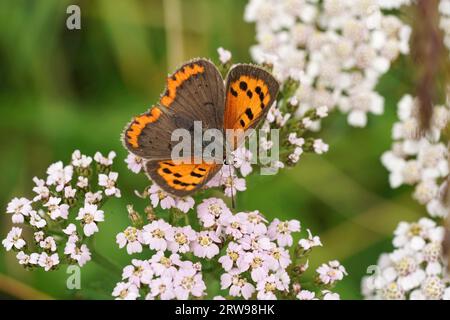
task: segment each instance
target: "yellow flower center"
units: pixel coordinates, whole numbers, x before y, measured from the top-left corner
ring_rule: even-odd
[[[194,281],[193,277],[184,277],[181,283],[181,286],[186,289],[188,290],[192,289],[194,282]]]
[[[152,231],[152,236],[156,238],[164,238],[165,234],[162,230],[158,228],[159,229],[154,229],[156,230]]]
[[[252,268],[256,268],[261,266],[262,264],[262,259],[258,257],[255,257],[252,262],[251,264]]]
[[[238,275],[233,275],[232,281],[233,285],[236,285],[241,287],[245,285],[246,281]]]
[[[187,237],[182,233],[176,233],[174,239],[175,237],[176,242],[181,245],[183,245],[187,243]]]
[[[233,251],[229,251],[228,254],[228,256],[232,259],[230,260],[235,261],[239,258],[239,254],[237,252]]]
[[[172,266],[171,265],[171,261],[170,259],[166,257],[162,257],[160,260],[160,263],[166,267]]]
[[[138,267],[133,271],[133,275],[138,276],[140,276],[142,274],[143,270],[144,269],[140,266]]]
[[[212,243],[211,239],[207,236],[201,236],[200,235],[199,240],[200,245],[204,246],[208,246]]]
[[[119,295],[120,297],[120,298],[124,299],[126,298],[128,294],[128,290],[126,289],[125,289],[121,291]]]
[[[279,233],[287,233],[289,231],[288,227],[288,223],[286,222],[281,222],[277,225],[277,229]]]
[[[254,213],[249,213],[251,214],[248,214],[247,220],[252,223],[255,224],[259,223],[261,220],[260,216]]]
[[[275,291],[276,287],[277,286],[273,283],[269,282],[265,284],[264,290],[267,292],[271,292]]]
[[[125,231],[124,232],[125,236],[129,242],[133,242],[137,240],[137,229],[133,227],[127,227]]]
[[[158,193],[157,193],[160,200],[164,199],[166,196],[166,194],[162,191],[158,191]]]
[[[235,229],[238,229],[240,226],[241,225],[237,222],[235,221],[231,223],[231,227]]]
[[[210,204],[208,207],[208,211],[216,216],[218,216],[222,213],[222,209],[219,205],[214,203],[215,204]]]
[[[281,253],[279,249],[275,249],[272,253],[272,256],[277,260],[279,260],[281,257]]]
[[[422,231],[422,227],[417,223],[412,223],[409,229],[409,235],[412,236],[418,236],[420,235]]]
[[[88,224],[93,222],[94,220],[94,219],[93,215],[92,215],[88,213],[86,214],[85,214],[83,219],[85,224]]]

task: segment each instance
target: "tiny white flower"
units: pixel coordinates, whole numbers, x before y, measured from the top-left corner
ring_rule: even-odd
[[[314,147],[314,152],[318,154],[322,154],[328,152],[329,148],[329,146],[325,143],[324,143],[322,139],[316,139],[315,141],[314,139],[313,149]]]
[[[81,153],[79,150],[75,150],[72,155],[72,165],[75,167],[84,168],[88,168],[92,162],[92,158],[82,154]]]
[[[98,209],[97,205],[85,204],[85,206],[80,209],[77,216],[76,220],[82,220],[84,234],[89,237],[96,232],[98,232],[97,222],[101,222],[104,221],[104,212]]]
[[[102,191],[98,191],[94,193],[90,192],[87,192],[85,195],[85,204],[96,204],[100,203],[103,198],[102,193]]]
[[[253,156],[250,150],[248,150],[244,147],[239,148],[233,152],[233,156],[234,166],[237,168],[239,168],[242,175],[244,177],[251,173],[252,171],[252,167],[251,163]]]
[[[56,243],[53,237],[49,236],[44,239],[45,240],[40,241],[39,246],[45,250],[49,251],[50,252],[55,252],[57,248]]]
[[[87,188],[89,184],[89,181],[87,177],[80,176],[78,177],[77,186],[78,188],[83,189]]]
[[[103,156],[100,152],[96,152],[94,156],[94,160],[101,165],[108,167],[112,165],[113,163],[114,158],[116,157],[116,153],[114,151],[110,151],[107,157]]]
[[[58,219],[59,218],[68,219],[69,207],[67,204],[61,204],[62,199],[60,198],[54,197],[50,197],[46,203],[44,205],[49,211],[49,215],[52,220]]]
[[[127,227],[124,232],[117,234],[116,239],[116,243],[120,246],[118,247],[122,248],[126,246],[127,252],[129,254],[139,253],[142,252],[142,247],[141,243],[142,239],[141,231],[133,227]]]
[[[324,292],[323,290],[324,297],[323,295],[323,300],[340,300],[340,297],[338,293],[334,293],[327,290],[325,290]]]
[[[38,262],[40,255],[37,253],[26,254],[22,251],[20,251],[16,256],[19,262],[19,264],[27,266],[28,265],[34,265],[38,264]]]
[[[24,217],[29,216],[32,211],[31,201],[27,199],[22,197],[23,198],[15,198],[10,201],[7,206],[6,212],[12,214],[12,222],[17,224],[25,222],[24,221]]]
[[[121,196],[121,192],[116,186],[117,181],[118,177],[118,173],[116,172],[110,172],[108,175],[104,174],[99,174],[99,186],[101,186],[105,188],[104,193],[108,196],[114,196],[118,198],[122,197]]]
[[[39,210],[39,212],[33,211],[30,212],[30,225],[40,229],[46,226],[47,225],[47,221],[43,218],[43,214],[44,214],[42,210]]]
[[[322,246],[322,244],[319,237],[317,236],[315,236],[313,237],[310,230],[308,228],[307,230],[308,234],[308,238],[306,239],[300,239],[299,242],[299,246],[303,248],[304,250],[308,250],[313,247],[318,246]]]
[[[221,47],[220,46],[217,50],[217,51],[219,55],[219,59],[222,64],[226,64],[231,60],[232,56],[231,52]]]
[[[116,286],[113,291],[112,295],[117,298],[115,299],[117,300],[135,300],[140,296],[138,288],[134,284],[130,283],[121,282],[116,285]]]
[[[48,271],[59,264],[60,262],[58,254],[56,253],[49,255],[45,252],[42,252],[40,256],[38,262],[39,266],[43,267],[45,271]]]
[[[33,180],[36,186],[31,190],[37,194],[34,198],[33,201],[37,201],[47,199],[49,196],[50,192],[47,186],[45,181],[36,177],[34,177]]]
[[[2,242],[3,246],[5,247],[6,251],[10,251],[13,247],[19,250],[23,248],[26,244],[25,240],[22,239],[22,229],[17,227],[13,227],[9,232],[6,237]]]
[[[73,166],[64,166],[61,160],[49,166],[47,170],[48,177],[47,178],[47,185],[51,186],[56,185],[56,191],[59,192],[64,189],[65,185],[71,181],[73,174]]]
[[[68,186],[64,188],[64,196],[66,199],[71,198],[75,198],[75,195],[77,190],[72,188],[71,186]]]
[[[128,169],[132,171],[134,173],[140,173],[143,169],[143,159],[131,153],[130,152],[125,160],[125,161],[127,164]]]
[[[327,106],[321,106],[316,109],[316,113],[318,117],[323,118],[327,117],[328,116],[328,112],[329,110]]]
[[[297,299],[302,300],[314,300],[315,298],[315,293],[311,291],[306,290],[302,290],[296,295]]]
[[[332,284],[337,281],[342,280],[345,275],[347,275],[347,273],[345,269],[337,260],[332,260],[334,261],[331,261],[327,264],[323,264],[316,270],[322,283],[327,284]]]

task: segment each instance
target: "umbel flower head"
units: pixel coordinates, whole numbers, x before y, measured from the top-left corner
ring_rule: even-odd
[[[431,218],[423,218],[414,223],[400,222],[394,233],[393,245],[395,250],[390,253],[385,253],[380,256],[377,266],[370,266],[375,273],[371,276],[364,278],[362,285],[362,291],[364,296],[369,299],[412,299],[429,300],[450,299],[450,283],[447,262],[443,257],[442,244],[444,240],[444,228],[441,221],[448,216],[448,205],[445,200],[445,195],[448,190],[448,150],[442,139],[442,135],[450,120],[450,104],[434,106],[428,131],[423,134],[420,129],[419,108],[418,99],[406,94],[398,104],[397,112],[399,121],[395,123],[392,132],[393,142],[391,150],[384,153],[381,159],[383,164],[389,171],[389,180],[391,187],[397,188],[403,185],[409,185],[414,187],[413,198],[426,207]]]
[[[250,0],[245,10],[245,21],[256,23],[256,36],[257,44],[251,48],[252,57],[258,63],[272,66],[274,75],[283,83],[296,83],[290,96],[295,102],[292,114],[303,115],[309,110],[318,108],[324,105],[331,109],[338,108],[348,115],[348,121],[351,126],[366,127],[368,113],[381,114],[384,108],[384,99],[375,90],[379,78],[390,69],[391,64],[398,56],[409,52],[409,38],[412,28],[402,23],[396,16],[381,11],[390,6],[392,1],[364,0],[326,0],[322,1],[310,0]]]
[[[445,262],[442,256],[442,243],[444,235],[444,228],[428,218],[422,218],[417,222],[409,223],[401,221],[394,233],[393,245],[395,250],[390,253],[385,253],[381,255],[376,266],[372,270],[374,274],[363,279],[362,286],[362,293],[366,299],[425,300],[450,300],[450,282]]]
[[[344,267],[337,261],[332,261],[319,267],[314,288],[309,291],[301,290],[301,279],[308,266],[308,257],[314,247],[322,245],[319,238],[308,231],[308,237],[295,243],[292,235],[300,231],[300,222],[296,220],[282,221],[276,219],[270,223],[259,211],[233,213],[221,198],[206,198],[197,206],[198,228],[194,228],[186,222],[180,224],[176,218],[172,225],[161,219],[153,219],[147,224],[139,228],[130,226],[117,235],[117,242],[120,248],[126,247],[128,254],[148,252],[149,256],[147,260],[132,260],[132,264],[123,269],[122,280],[116,286],[112,294],[117,299],[177,299],[202,298],[207,296],[208,284],[204,279],[205,273],[220,273],[220,290],[230,298],[259,299],[338,299],[339,295],[328,291],[347,274]]]
[[[78,149],[72,155],[72,162],[66,166],[61,160],[48,167],[46,179],[33,178],[35,195],[32,200],[22,197],[13,199],[7,204],[6,213],[11,215],[13,226],[2,244],[7,251],[14,250],[19,263],[28,268],[42,268],[46,271],[53,270],[61,263],[76,264],[82,266],[91,259],[91,252],[86,242],[89,238],[99,231],[98,225],[105,220],[105,215],[101,207],[109,197],[120,197],[120,191],[116,185],[118,174],[111,171],[115,154],[111,151],[106,158],[98,151],[93,158],[82,154]]]
[[[440,26],[444,33],[444,43],[445,45],[448,49],[450,52],[450,0],[440,0],[439,5],[439,11],[441,15],[440,20]]]
[[[429,214],[433,217],[446,217],[448,210],[443,201],[443,194],[447,187],[447,177],[449,173],[448,162],[448,150],[441,138],[443,131],[448,124],[450,117],[450,104],[434,106],[430,131],[424,136],[419,135],[418,100],[409,95],[405,95],[398,104],[398,115],[399,121],[395,123],[392,132],[393,142],[391,150],[384,153],[381,158],[383,165],[390,171],[389,179],[391,187],[395,188],[405,185],[414,186],[413,198],[426,207]]]

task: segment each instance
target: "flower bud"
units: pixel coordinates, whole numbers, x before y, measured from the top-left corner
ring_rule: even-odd
[[[148,221],[151,222],[155,220],[156,220],[157,217],[156,216],[152,207],[151,206],[147,206],[144,210],[145,213]]]
[[[138,212],[134,210],[133,206],[131,205],[127,205],[127,209],[129,218],[131,221],[133,226],[138,227],[142,226],[143,222],[142,218]]]

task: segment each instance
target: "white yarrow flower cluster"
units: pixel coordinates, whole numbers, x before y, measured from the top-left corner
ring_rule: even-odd
[[[123,281],[118,283],[114,289],[112,295],[118,300],[135,300],[142,297],[148,300],[156,300],[154,299],[167,300],[175,299],[182,300],[186,300],[190,298],[199,298],[205,295],[206,286],[202,278],[201,269],[201,264],[188,261],[183,261],[178,254],[172,254],[166,258],[163,251],[159,251],[148,260],[141,260],[133,259],[131,265],[126,266],[123,270],[122,277]]]
[[[384,100],[375,90],[379,78],[390,69],[391,64],[401,54],[409,53],[409,39],[412,28],[402,23],[395,15],[384,13],[381,9],[378,0],[326,0],[322,1],[310,0],[250,0],[245,13],[245,21],[256,23],[256,38],[258,42],[251,50],[252,56],[257,63],[273,66],[273,72],[280,82],[295,81],[298,85],[293,95],[298,102],[294,115],[302,115],[307,111],[325,105],[333,109],[337,107],[348,116],[349,125],[360,127],[366,126],[368,113],[383,114]]]
[[[78,149],[72,155],[71,164],[65,166],[61,160],[49,166],[46,179],[32,178],[36,186],[32,189],[36,196],[31,200],[23,197],[12,199],[8,204],[6,210],[7,214],[11,214],[11,220],[14,225],[2,244],[7,251],[13,250],[17,251],[17,258],[20,264],[27,268],[42,267],[46,272],[53,269],[63,262],[82,266],[91,259],[91,252],[85,243],[86,239],[99,231],[98,226],[104,219],[104,213],[100,208],[108,197],[120,197],[120,191],[117,187],[118,174],[110,170],[116,153],[112,152],[106,157],[97,152],[93,158],[82,154]],[[31,241],[25,242],[23,233],[30,233]]]
[[[441,140],[441,133],[447,125],[450,114],[450,105],[435,106],[430,131],[425,137],[419,137],[418,100],[409,95],[405,95],[398,104],[398,116],[400,121],[394,124],[392,132],[394,142],[391,149],[383,154],[382,163],[390,172],[389,179],[391,187],[395,188],[405,185],[415,186],[413,196],[419,203],[426,205],[428,213],[433,217],[446,217],[448,209],[442,202],[444,190],[446,190],[446,179],[449,173],[448,162],[448,148]]]
[[[363,279],[362,286],[362,293],[366,299],[425,300],[450,300],[450,279],[447,275],[445,262],[442,256],[442,243],[444,236],[444,228],[428,218],[423,218],[413,223],[401,222],[395,231],[393,243],[394,251],[390,253],[385,253],[381,255],[376,266],[371,269],[374,274]]]
[[[154,219],[144,226],[133,225],[118,234],[116,239],[120,248],[125,248],[129,254],[141,253],[146,247],[154,253],[149,260],[133,260],[132,265],[125,267],[122,278],[114,290],[113,295],[119,299],[136,299],[140,297],[148,299],[185,299],[205,296],[206,285],[203,281],[202,272],[218,272],[217,268],[211,266],[220,265],[222,270],[220,281],[221,288],[228,296],[247,299],[307,298],[302,293],[299,297],[301,287],[299,283],[301,275],[308,269],[307,257],[313,248],[322,245],[318,236],[313,236],[309,230],[307,238],[294,242],[293,233],[300,232],[300,224],[298,220],[282,221],[276,219],[269,223],[259,211],[232,213],[223,200],[216,198],[206,198],[196,208],[201,230],[195,230],[188,224],[178,226],[169,224],[162,219]],[[311,292],[312,298],[339,299],[338,295],[328,290],[346,275],[345,269],[336,260],[318,267],[317,292]],[[295,253],[291,254],[290,249],[293,245]]]

